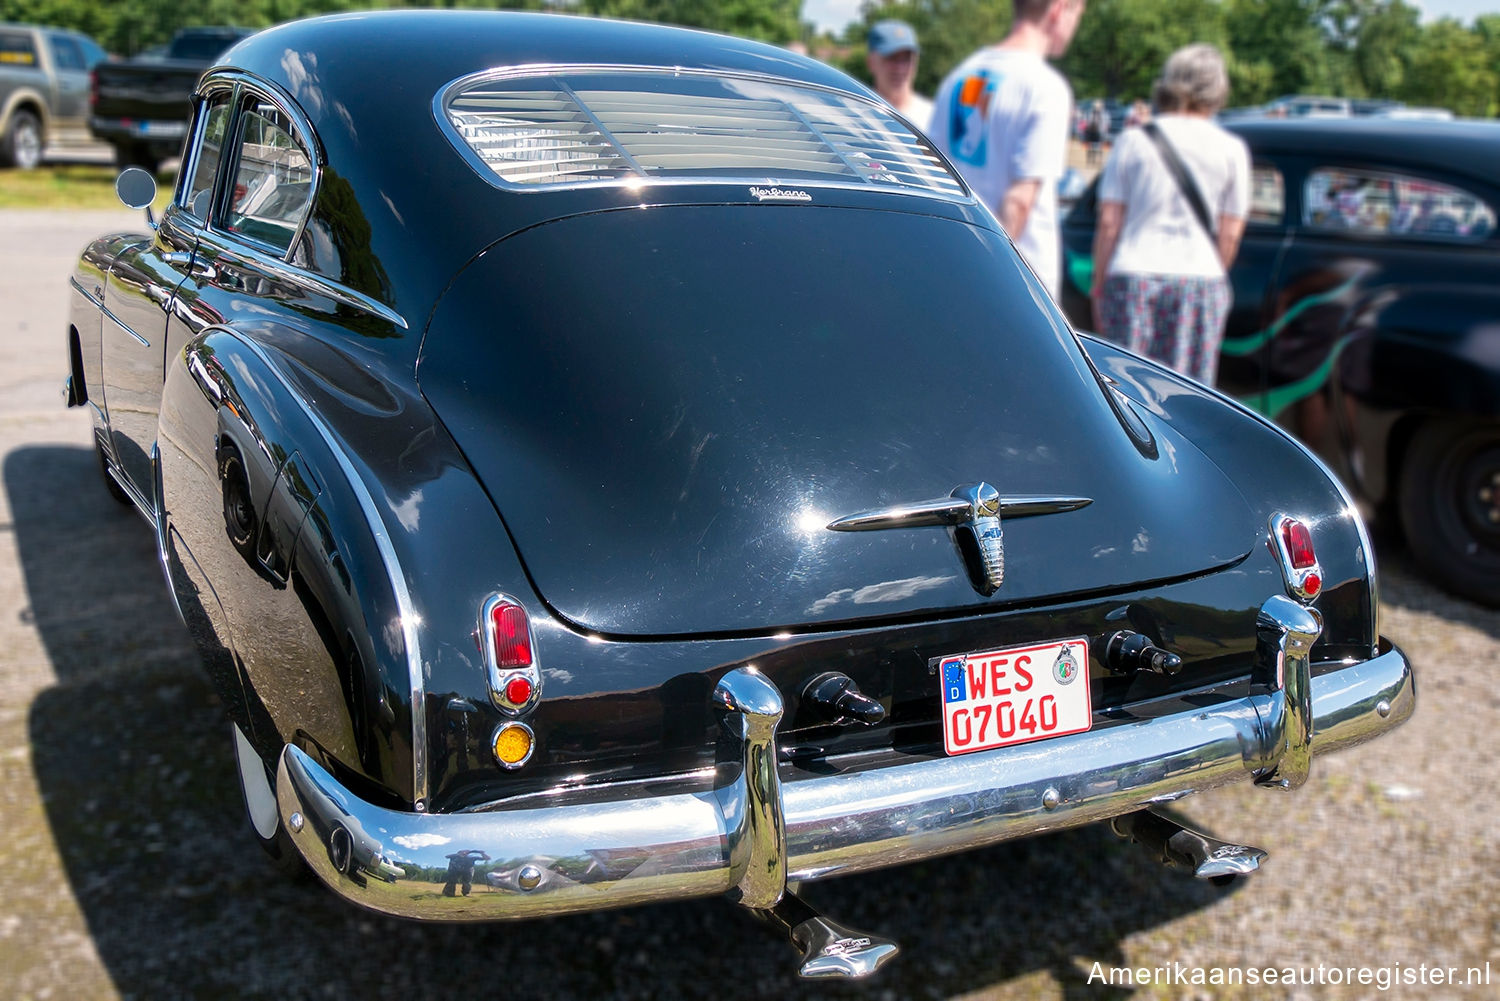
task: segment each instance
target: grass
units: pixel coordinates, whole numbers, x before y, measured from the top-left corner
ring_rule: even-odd
[[[41,167],[33,170],[0,169],[0,208],[75,209],[125,209],[113,189],[119,170],[115,166],[71,164]],[[157,175],[158,193],[153,205],[158,214],[170,200],[176,172],[162,172]]]

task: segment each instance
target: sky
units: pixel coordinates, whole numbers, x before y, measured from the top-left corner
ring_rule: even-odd
[[[1424,11],[1424,20],[1434,20],[1441,17],[1454,17],[1468,24],[1478,14],[1500,13],[1500,0],[1406,0]],[[803,0],[803,17],[820,27],[837,31],[849,22],[858,19],[862,0]]]

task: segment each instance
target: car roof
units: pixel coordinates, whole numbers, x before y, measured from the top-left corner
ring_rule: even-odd
[[[445,130],[437,104],[450,85],[498,69],[553,70],[639,68],[766,76],[878,101],[868,89],[826,64],[768,44],[674,27],[533,12],[403,9],[321,16],[271,27],[232,46],[204,76],[201,88],[241,71],[272,85],[293,100],[317,135],[322,172],[314,213],[340,232],[366,234],[357,240],[373,263],[360,274],[383,276],[361,290],[414,319],[424,314],[464,263],[508,234],[572,214],[640,205],[645,197],[658,204],[730,200],[750,203],[755,190],[741,181],[653,186],[646,197],[625,186],[549,189],[545,194],[500,192],[465,157]],[[927,197],[870,185],[867,190],[825,188],[817,202],[921,211],[984,224],[983,214],[970,197]]]
[[[1500,122],[1473,120],[1399,120],[1359,117],[1344,119],[1260,119],[1236,118],[1223,122],[1224,127],[1242,137],[1257,152],[1336,154],[1346,158],[1381,163],[1427,163],[1487,180],[1500,153]]]
[[[558,14],[484,10],[421,10],[403,9],[326,16],[286,23],[255,34],[226,53],[220,63],[247,69],[298,94],[307,82],[302,59],[289,58],[303,53],[320,54],[318,74],[352,84],[339,98],[356,114],[359,80],[386,79],[397,70],[425,107],[440,88],[457,77],[497,67],[567,63],[572,65],[686,67],[773,75],[870,97],[870,92],[828,65],[769,44],[681,28]],[[390,99],[389,90],[373,102],[375,115]]]

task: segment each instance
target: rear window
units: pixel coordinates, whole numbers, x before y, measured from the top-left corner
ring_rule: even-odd
[[[0,66],[21,66],[30,67],[37,65],[37,58],[30,34],[21,32],[0,32]]]
[[[883,105],[843,93],[766,78],[685,71],[578,71],[519,76],[486,74],[458,81],[439,95],[436,109],[460,151],[484,176],[502,186],[526,188],[662,178],[737,179],[759,184],[812,181],[866,184],[957,196],[964,190],[924,137],[907,128]]]

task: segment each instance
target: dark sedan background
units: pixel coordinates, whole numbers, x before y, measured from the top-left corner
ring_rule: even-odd
[[[1500,232],[1495,224],[1500,195],[1491,166],[1500,159],[1500,123],[1475,121],[1350,119],[1236,120],[1226,126],[1246,140],[1253,154],[1251,207],[1243,243],[1230,275],[1234,297],[1221,356],[1219,388],[1295,432],[1313,447],[1381,520],[1400,527],[1418,564],[1440,585],[1483,604],[1500,605],[1500,287]],[[1061,304],[1076,327],[1093,329],[1089,292],[1096,189],[1090,187],[1063,223],[1065,278]]]

